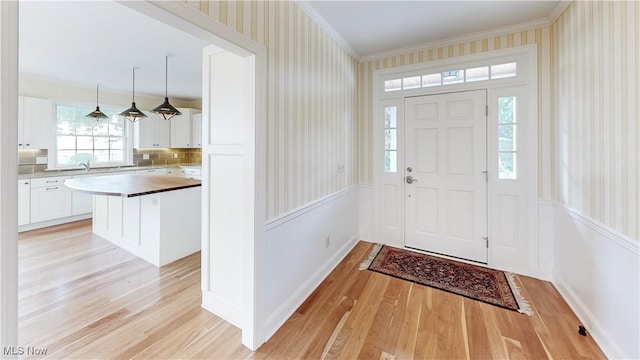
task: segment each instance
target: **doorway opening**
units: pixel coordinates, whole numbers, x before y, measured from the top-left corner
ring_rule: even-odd
[[[236,299],[242,315],[238,325],[242,328],[242,343],[253,350],[260,346],[264,340],[261,331],[261,305],[256,299],[260,297],[260,271],[256,270],[261,262],[262,240],[264,236],[265,204],[264,192],[265,162],[262,158],[256,161],[256,154],[265,154],[266,98],[266,51],[262,46],[239,34],[229,32],[227,27],[215,22],[202,13],[195,12],[184,3],[162,2],[158,3],[142,2],[129,2],[124,5],[169,25],[201,38],[231,54],[244,60],[243,78],[244,89],[254,89],[241,93],[243,105],[250,110],[243,114],[243,123],[238,129],[243,140],[241,155],[229,159],[230,164],[243,169],[243,175],[247,180],[241,183],[243,211],[240,218],[234,216],[234,225],[243,227],[244,231],[235,234],[242,247],[231,255],[240,260],[242,279],[240,297]],[[3,344],[17,344],[17,221],[14,215],[2,223],[2,245],[1,262],[2,302],[1,323]],[[17,38],[18,8],[16,3],[1,3],[0,15],[3,20],[0,24],[0,43],[3,54],[18,54]],[[3,78],[8,79],[2,83],[0,108],[5,115],[17,115],[17,62],[2,60]],[[2,123],[2,158],[7,159],[17,159],[17,141],[9,136],[17,127],[17,116],[8,116]],[[12,195],[17,193],[16,181],[4,183],[1,195],[3,208],[17,209],[17,199]],[[11,161],[4,163],[2,171],[3,177],[17,178],[17,162]],[[203,121],[210,121],[210,134],[219,134],[226,130],[223,125],[212,120],[211,114],[203,114]],[[203,84],[215,89],[210,77]],[[227,206],[223,204],[210,203],[213,209]],[[215,252],[220,250],[207,244],[208,252]],[[209,196],[214,197],[215,191],[225,192],[225,188],[220,186]],[[207,188],[207,175],[203,175],[203,188]],[[210,218],[203,218],[203,224],[210,222]],[[207,235],[203,234],[203,249]],[[203,174],[212,170],[203,168]],[[238,186],[230,190],[238,191]]]

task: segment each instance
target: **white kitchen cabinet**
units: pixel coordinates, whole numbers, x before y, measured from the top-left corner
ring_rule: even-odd
[[[136,173],[151,175],[167,175],[167,169],[165,168],[152,168],[154,169],[137,170]]]
[[[198,113],[193,115],[192,120],[192,139],[193,147],[196,148],[201,148],[202,140],[202,113]]]
[[[171,123],[152,114],[146,118],[140,119],[134,123],[134,148],[167,148],[171,147]]]
[[[44,99],[28,97],[19,97],[18,112],[18,149],[46,149],[50,148],[51,142],[51,133],[53,117],[53,102],[48,99]]]
[[[184,178],[185,177],[185,173],[184,169],[180,168],[167,168],[166,170],[166,174],[167,176],[180,177]]]
[[[71,177],[49,177],[45,178],[36,178],[31,180],[30,204],[31,206],[30,213],[31,223],[35,223],[50,220],[71,216],[72,212],[72,197],[71,190],[64,185],[64,181]]]
[[[179,108],[183,115],[175,116],[171,119],[171,148],[195,148],[200,146],[196,146],[193,138],[194,118],[195,115],[200,113],[200,110],[198,110],[187,108]],[[200,142],[198,139],[198,145]]]
[[[184,167],[185,175],[186,178],[192,179],[201,180],[201,168],[193,167]]]
[[[18,225],[25,225],[30,223],[30,211],[31,205],[30,201],[31,185],[31,179],[22,179],[18,181]]]

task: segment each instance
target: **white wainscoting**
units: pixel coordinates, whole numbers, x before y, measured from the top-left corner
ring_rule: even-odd
[[[554,203],[554,242],[553,282],[563,297],[583,323],[587,330],[608,358],[640,359],[640,348],[638,344],[640,329],[640,248],[638,242],[602,224],[558,203]]]
[[[348,253],[359,240],[359,186],[355,185],[308,204],[284,215],[268,221],[266,227],[266,267],[264,276],[266,297],[265,302],[265,341],[269,339]],[[327,237],[330,243],[327,247]]]
[[[539,223],[538,236],[538,262],[536,270],[537,272],[537,278],[548,281],[553,281],[554,246],[555,232],[554,217],[555,219],[555,204],[552,200],[544,199],[539,199],[538,204],[538,219]]]
[[[373,186],[369,184],[359,184],[359,240],[372,241],[373,237]]]

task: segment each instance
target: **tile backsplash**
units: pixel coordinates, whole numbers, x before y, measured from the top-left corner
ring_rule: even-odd
[[[133,163],[137,166],[152,166],[175,165],[201,165],[201,149],[178,148],[148,149],[133,149]]]
[[[177,165],[201,165],[201,149],[191,149],[165,148],[163,149],[133,149],[133,164],[136,166],[154,166]],[[31,174],[44,172],[47,167],[48,153],[48,149],[42,149],[38,150],[18,150],[18,174]]]
[[[48,149],[36,149],[34,150],[18,150],[18,174],[32,174],[38,172],[43,172],[47,167],[48,153]]]

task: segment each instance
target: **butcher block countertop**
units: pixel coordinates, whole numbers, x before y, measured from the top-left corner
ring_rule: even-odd
[[[73,190],[98,195],[102,195],[132,197],[145,195],[162,192],[182,189],[201,186],[201,181],[197,180],[177,177],[163,176],[140,174],[123,174],[117,175],[86,177],[65,180],[65,186]]]

